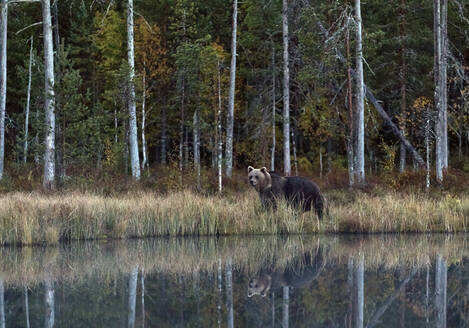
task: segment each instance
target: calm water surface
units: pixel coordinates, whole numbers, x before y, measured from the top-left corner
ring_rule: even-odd
[[[282,238],[263,237],[206,239],[157,239],[132,241],[76,243],[57,247],[37,248],[0,248],[0,328],[7,327],[469,327],[469,273],[467,235],[393,236],[358,237],[310,236]]]

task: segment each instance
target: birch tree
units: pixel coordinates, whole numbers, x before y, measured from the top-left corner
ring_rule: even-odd
[[[200,151],[200,123],[199,110],[199,106],[197,106],[194,112],[193,117],[193,139],[194,165],[196,172],[196,180],[197,186],[196,184],[197,191],[201,191],[201,174]]]
[[[133,178],[138,181],[140,178],[140,167],[139,154],[137,130],[136,107],[134,77],[135,79],[134,48],[134,34],[133,11],[133,0],[128,0],[127,11],[127,47],[129,71],[129,97],[128,101],[129,121],[129,138],[131,169]]]
[[[440,184],[443,180],[443,171],[448,168],[448,150],[447,127],[447,42],[447,0],[434,0],[434,68],[435,82],[434,97],[436,112],[435,132],[436,146],[436,177]]]
[[[289,82],[289,53],[288,47],[289,43],[288,20],[288,0],[283,0],[282,12],[283,50],[283,130],[284,152],[284,171],[285,175],[291,175],[290,145],[290,113]]]
[[[275,78],[275,49],[273,40],[271,40],[272,46],[272,138],[271,159],[271,171],[275,171],[275,161],[276,139],[276,131],[275,127],[276,127],[275,121],[276,117],[276,99]]]
[[[407,32],[406,27],[406,17],[405,0],[401,0],[400,19],[399,30],[400,28],[401,58],[400,78],[401,86],[401,127],[401,131],[404,135],[405,130],[407,115],[406,117],[407,107],[407,78],[406,41]],[[406,163],[406,150],[405,146],[401,141],[400,146],[400,151],[399,170],[401,173],[405,171]]]
[[[231,178],[232,177],[233,159],[233,140],[234,118],[235,89],[236,72],[237,40],[237,11],[238,9],[237,0],[233,0],[233,18],[232,35],[231,54],[230,77],[229,102],[228,106],[226,136],[226,148],[225,153],[226,171],[226,175]]]
[[[45,136],[44,171],[43,186],[46,189],[55,189],[55,116],[54,67],[53,44],[52,32],[51,13],[50,0],[42,0],[43,31],[44,39],[44,55],[45,89],[45,102],[44,100],[46,129]]]
[[[8,0],[1,0],[1,6],[0,39],[1,43],[0,62],[0,181],[3,177],[4,165],[5,141],[5,124],[6,106],[7,72],[7,30],[8,8]]]
[[[355,12],[357,25],[356,32],[356,99],[357,113],[356,136],[357,140],[356,153],[356,163],[355,168],[357,184],[363,184],[365,181],[365,160],[364,151],[365,153],[364,144],[364,99],[365,95],[364,90],[363,65],[362,40],[362,26],[361,15],[360,0],[355,0]]]
[[[222,109],[221,86],[221,76],[220,72],[221,68],[220,65],[220,61],[218,59],[217,64],[217,84],[218,98],[217,125],[217,134],[216,132],[217,138],[216,142],[217,144],[217,156],[218,178],[218,190],[221,194],[222,190],[222,141],[223,143],[222,134]]]
[[[30,101],[31,95],[31,88],[32,74],[33,52],[33,37],[31,37],[30,42],[31,42],[30,47],[30,53],[28,69],[28,76],[27,95],[25,113],[25,126],[24,137],[23,158],[23,162],[26,163],[27,161],[28,146],[29,126]]]
[[[142,83],[142,90],[143,88],[142,96],[141,127],[141,133],[142,151],[142,155],[143,157],[141,166],[143,170],[148,163],[147,158],[147,146],[145,133],[146,115],[146,90],[145,69],[143,70]]]

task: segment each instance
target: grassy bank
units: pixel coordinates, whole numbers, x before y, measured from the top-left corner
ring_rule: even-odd
[[[274,213],[261,210],[257,194],[252,191],[229,197],[204,196],[184,191],[164,196],[150,193],[140,193],[111,197],[79,193],[46,195],[40,194],[10,193],[0,197],[0,244],[20,244],[25,245],[43,243],[53,244],[63,240],[126,238],[158,236],[279,234],[326,232],[358,232],[367,233],[390,232],[466,232],[469,221],[469,196],[448,196],[435,199],[420,195],[403,195],[395,193],[380,195],[354,194],[352,199],[347,191],[329,193],[330,215],[319,224],[313,212],[299,215],[283,204]]]

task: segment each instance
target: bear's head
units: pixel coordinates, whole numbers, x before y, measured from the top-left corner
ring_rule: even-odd
[[[248,170],[248,177],[250,185],[256,189],[258,191],[263,191],[271,187],[272,183],[271,177],[269,173],[265,167],[263,167],[260,169],[256,169],[249,165]]]
[[[253,278],[250,279],[248,286],[248,297],[251,297],[255,295],[260,295],[264,298],[270,290],[271,288],[272,283],[272,279],[270,275],[266,274],[261,274],[257,277]]]

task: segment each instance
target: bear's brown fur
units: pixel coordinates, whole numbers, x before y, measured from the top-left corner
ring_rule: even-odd
[[[288,204],[300,210],[307,211],[314,209],[319,218],[322,218],[325,205],[325,199],[317,185],[308,179],[300,176],[286,177],[281,176],[269,171],[264,167],[258,170],[249,165],[248,170],[248,177],[250,185],[258,191],[262,205],[266,208],[276,208],[276,199],[282,198],[286,200]]]

